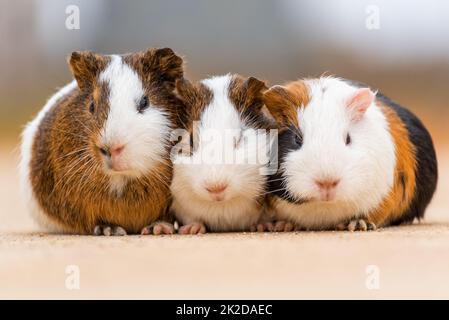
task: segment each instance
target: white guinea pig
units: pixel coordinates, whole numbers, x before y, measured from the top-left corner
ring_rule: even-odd
[[[265,104],[283,128],[279,138],[280,170],[270,178],[268,205],[276,220],[284,220],[306,229],[330,229],[369,230],[378,227],[410,222],[421,218],[435,190],[437,178],[436,156],[431,137],[419,119],[409,111],[382,95],[344,80],[331,77],[324,77],[319,79],[301,80],[290,83],[285,86],[275,86],[265,93]]]
[[[263,115],[262,92],[267,89],[264,83],[254,78],[245,79],[237,75],[225,75],[204,80],[199,83],[193,84],[184,79],[177,82],[177,90],[179,97],[183,100],[190,115],[186,133],[190,137],[182,141],[189,150],[181,154],[173,155],[174,173],[171,188],[173,200],[171,210],[182,224],[179,232],[183,234],[195,234],[210,231],[243,231],[248,230],[259,221],[263,207],[263,201],[266,184],[266,176],[263,169],[269,164],[267,160],[269,136],[265,136],[266,129],[273,128],[275,124]]]

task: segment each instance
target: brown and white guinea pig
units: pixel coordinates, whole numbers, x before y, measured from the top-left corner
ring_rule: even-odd
[[[173,200],[171,211],[182,225],[178,231],[182,234],[196,234],[208,231],[248,231],[260,221],[266,184],[266,175],[264,170],[268,163],[268,150],[270,142],[266,129],[272,128],[277,124],[263,115],[262,94],[267,88],[263,82],[253,78],[244,78],[238,75],[227,75],[213,77],[194,84],[184,79],[177,82],[177,93],[186,106],[186,110],[190,113],[187,129],[181,142],[184,146],[182,154],[174,152],[172,157],[174,174],[171,186]]]
[[[412,222],[421,218],[435,191],[437,180],[437,160],[431,136],[418,118],[408,110],[371,89],[335,77],[324,77],[319,79],[301,80],[282,86],[273,86],[264,96],[267,107],[283,128],[279,138],[280,171],[269,178],[270,195],[267,199],[269,211],[278,220],[293,224],[300,229],[321,229],[368,230],[386,226]]]
[[[29,123],[23,133],[20,170],[23,189],[37,220],[51,231],[84,234],[122,235],[128,233],[149,232],[173,232],[162,223],[156,229],[154,223],[163,217],[168,206],[169,189],[172,173],[169,157],[169,135],[172,127],[178,127],[182,104],[173,94],[176,79],[183,77],[182,59],[168,48],[122,55],[101,55],[90,52],[74,52],[69,59],[69,64],[75,80],[61,89],[51,98],[33,121]]]

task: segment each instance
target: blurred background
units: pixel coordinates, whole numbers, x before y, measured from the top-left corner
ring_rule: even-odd
[[[23,125],[30,120],[57,88],[70,81],[71,77],[65,59],[73,50],[92,50],[104,53],[123,53],[161,46],[171,47],[186,58],[187,77],[196,80],[211,75],[232,72],[256,76],[273,84],[302,77],[333,74],[367,83],[414,111],[425,123],[434,137],[440,162],[441,179],[439,194],[447,193],[447,170],[449,143],[447,125],[449,113],[449,2],[436,0],[421,1],[401,0],[333,0],[248,0],[244,1],[180,0],[128,1],[108,0],[0,0],[0,171],[3,183],[0,184],[2,211],[23,211],[16,188],[17,180],[14,168],[17,162],[17,155],[15,151]],[[72,11],[66,12],[69,5],[76,5],[79,10],[79,29],[66,28],[66,20]],[[436,197],[431,216],[444,217],[448,207]],[[18,228],[18,223],[2,217],[0,228]]]

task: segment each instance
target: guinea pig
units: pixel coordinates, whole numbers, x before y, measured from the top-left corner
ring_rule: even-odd
[[[264,95],[265,104],[281,126],[279,138],[279,171],[269,179],[270,193],[267,197],[267,208],[274,218],[282,223],[279,229],[288,224],[293,224],[297,229],[373,230],[379,227],[409,223],[422,218],[436,188],[437,178],[437,160],[431,136],[422,123],[415,115],[383,95],[364,86],[333,77],[323,77],[318,79],[300,80],[281,86],[273,86]]]
[[[269,149],[271,141],[267,130],[276,127],[275,122],[265,117],[263,111],[262,94],[267,88],[265,83],[254,78],[244,78],[238,75],[227,75],[213,77],[194,84],[184,79],[177,82],[176,91],[190,116],[182,142],[182,153],[173,152],[173,179],[171,184],[172,202],[171,211],[182,225],[178,232],[182,234],[200,234],[209,231],[223,232],[228,231],[246,231],[257,226],[261,218],[267,176],[265,170],[269,164]]]
[[[171,128],[180,126],[179,120],[182,113],[182,104],[173,93],[175,81],[183,76],[183,60],[168,48],[164,48],[123,55],[102,55],[90,52],[73,52],[68,61],[75,80],[58,91],[47,103],[32,122],[27,125],[23,133],[20,168],[23,191],[32,212],[40,224],[50,231],[68,233],[106,235],[124,235],[128,233],[171,233],[174,229],[168,224],[157,222],[165,216],[169,203],[169,188],[172,172],[169,156],[170,145],[169,136]]]

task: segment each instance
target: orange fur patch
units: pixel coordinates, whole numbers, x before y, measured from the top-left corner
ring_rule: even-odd
[[[272,87],[264,93],[264,102],[271,114],[280,125],[287,127],[293,125],[298,127],[297,108],[301,106],[306,107],[310,100],[309,90],[306,84],[301,80],[288,83],[284,86],[277,85]]]
[[[369,214],[369,220],[379,226],[384,226],[404,214],[410,205],[415,193],[416,183],[415,171],[417,166],[415,152],[415,147],[409,139],[408,131],[405,125],[393,109],[383,105],[379,105],[382,111],[386,117],[389,124],[390,132],[394,141],[396,149],[396,166],[393,186],[389,194],[375,211]]]

